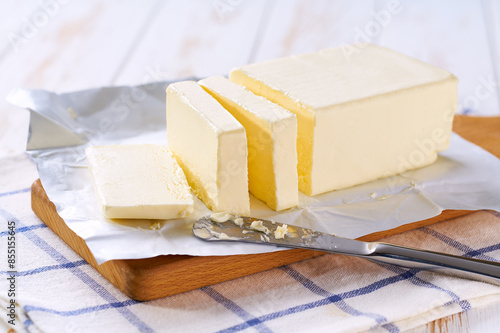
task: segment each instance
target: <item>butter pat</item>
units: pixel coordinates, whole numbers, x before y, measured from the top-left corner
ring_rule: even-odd
[[[201,200],[214,212],[226,212],[239,215],[249,215],[250,209],[248,187],[247,158],[247,144],[245,130],[241,124],[230,114],[209,94],[194,81],[185,81],[170,84],[167,90],[167,146],[175,155],[186,175],[189,184],[197,196]]]
[[[298,205],[298,187],[296,143],[297,137],[297,123],[295,115],[282,107],[260,96],[254,94],[245,88],[221,76],[214,76],[200,81],[199,84],[209,93],[245,127],[248,147],[248,167],[249,189],[254,196],[263,201],[271,208],[278,211]]]
[[[132,219],[168,219],[185,217],[193,211],[193,198],[183,172],[173,156],[165,147],[158,145],[146,144],[142,145],[116,145],[87,147],[86,154],[88,165],[93,181],[98,203],[104,216],[109,218]]]
[[[297,143],[299,187],[302,192],[313,195],[344,188],[431,164],[437,159],[437,152],[448,148],[451,133],[452,121],[457,102],[457,78],[447,71],[424,63],[391,50],[373,45],[365,44],[351,47],[357,52],[350,51],[348,55],[343,48],[325,50],[315,53],[305,54],[248,65],[232,70],[230,80],[243,85],[256,94],[263,96],[296,114],[298,123],[298,139]]]

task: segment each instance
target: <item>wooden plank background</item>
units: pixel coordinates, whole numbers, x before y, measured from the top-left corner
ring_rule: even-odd
[[[295,0],[223,0],[177,1],[145,0],[141,1],[95,0],[81,1],[59,0],[31,1],[2,0],[0,10],[0,157],[24,152],[28,125],[28,112],[10,106],[5,100],[10,91],[18,87],[46,89],[61,92],[107,85],[137,84],[145,82],[194,76],[201,77],[217,74],[226,74],[235,66],[291,54],[314,51],[347,43],[368,41],[389,47],[451,71],[459,78],[459,112],[483,116],[500,115],[500,3],[494,0],[472,1],[443,0],[439,1],[356,0],[315,1]],[[500,323],[500,305],[481,309],[431,323],[415,331],[432,332],[436,329],[455,331],[495,329]]]

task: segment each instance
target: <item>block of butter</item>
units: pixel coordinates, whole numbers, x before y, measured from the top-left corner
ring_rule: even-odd
[[[169,219],[186,217],[194,210],[193,197],[183,172],[172,154],[164,147],[160,145],[143,144],[141,145],[122,145],[94,146],[86,148],[86,154],[88,165],[93,181],[98,203],[104,216],[109,218],[130,219]]]
[[[246,65],[232,70],[230,80],[246,87],[251,91],[280,105],[296,114],[298,123],[298,170],[300,190],[309,196],[344,188],[431,164],[437,157],[437,152],[447,148],[451,134],[452,121],[457,102],[457,79],[451,73],[388,49],[369,44],[352,45],[354,50],[346,54],[343,48],[331,49]]]
[[[199,84],[208,92],[244,126],[247,135],[248,155],[248,166],[249,190],[257,198],[263,201],[274,210],[282,210],[298,205],[297,155],[296,150],[297,128],[296,116],[292,113],[278,105],[260,96],[254,94],[245,88],[221,76],[215,76],[200,81]]]
[[[167,146],[175,155],[186,175],[188,182],[199,199],[203,201],[212,211],[217,212],[225,211],[233,214],[244,215],[249,215],[250,209],[248,187],[247,156],[247,144],[245,128],[196,82],[192,81],[184,81],[170,84],[167,89]]]

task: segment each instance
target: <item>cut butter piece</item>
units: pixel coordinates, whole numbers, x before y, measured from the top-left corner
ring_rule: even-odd
[[[170,84],[167,89],[167,146],[175,155],[186,175],[188,182],[197,196],[201,200],[214,212],[226,212],[239,215],[249,215],[250,209],[248,187],[247,158],[247,144],[245,130],[241,124],[219,104],[216,100],[194,81],[185,81]]]
[[[122,145],[94,146],[86,148],[86,155],[89,169],[93,181],[98,203],[104,216],[109,218],[130,219],[169,219],[186,217],[194,210],[193,197],[183,172],[172,154],[163,145],[143,144],[141,145]]]
[[[254,94],[245,88],[221,76],[215,76],[200,81],[199,84],[208,92],[243,125],[246,131],[248,148],[248,166],[249,190],[257,198],[263,201],[271,208],[278,211],[298,205],[298,187],[296,143],[297,137],[297,123],[295,115],[282,107],[260,96]]]
[[[230,75],[230,80],[246,87],[255,94],[263,96],[296,114],[298,123],[298,169],[300,190],[309,196],[344,188],[431,164],[437,159],[437,152],[448,148],[451,132],[452,122],[457,102],[457,79],[451,73],[388,49],[369,44],[351,46],[325,50],[315,53],[304,54],[247,65],[234,69]]]

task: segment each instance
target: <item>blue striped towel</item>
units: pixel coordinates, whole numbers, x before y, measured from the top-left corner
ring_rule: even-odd
[[[2,312],[0,322],[2,332],[13,328],[18,332],[228,332],[248,331],[271,332],[355,332],[369,330],[385,332],[398,332],[413,328],[442,317],[500,301],[500,287],[422,271],[374,263],[362,259],[330,254],[245,277],[154,301],[138,302],[126,297],[91,267],[37,218],[30,208],[30,184],[38,178],[35,166],[26,154],[0,159],[0,173],[1,267],[0,300]],[[387,238],[388,242],[489,260],[500,260],[500,214],[481,210],[469,215]],[[8,223],[15,224],[16,235],[15,292],[15,320],[11,321],[9,306],[11,298],[6,291],[11,287],[7,255]]]

